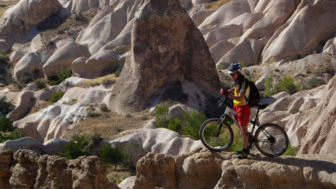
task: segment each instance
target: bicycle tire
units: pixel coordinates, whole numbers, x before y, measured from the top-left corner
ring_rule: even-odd
[[[223,151],[229,148],[232,144],[234,135],[232,129],[226,122],[220,123],[218,118],[211,118],[213,119],[206,120],[201,126],[199,132],[199,134],[202,144],[211,151],[220,152],[218,151]],[[220,128],[220,132],[217,132],[219,128]]]
[[[258,150],[263,154],[269,157],[277,157],[283,154],[287,150],[289,142],[288,136],[283,128],[276,124],[271,123],[267,123],[262,125],[256,130],[255,137],[255,143]]]

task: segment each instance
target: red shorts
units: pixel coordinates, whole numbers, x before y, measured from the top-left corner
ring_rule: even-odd
[[[250,108],[250,106],[248,105],[240,106],[236,106],[236,104],[233,108],[233,110],[237,112],[238,115],[234,115],[234,116],[238,121],[238,123],[242,126],[247,126],[249,122],[249,118],[251,113]]]

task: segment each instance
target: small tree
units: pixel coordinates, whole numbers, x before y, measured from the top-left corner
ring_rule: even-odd
[[[110,164],[114,164],[115,166],[115,170],[118,169],[116,168],[117,164],[122,162],[124,158],[124,154],[116,147],[112,147],[112,145],[111,144],[107,144],[102,147],[102,148],[98,153],[101,159],[104,163],[108,165]]]
[[[82,135],[80,136],[74,136],[72,141],[69,142],[64,148],[65,152],[59,154],[60,156],[65,157],[69,159],[76,159],[76,158],[84,155],[88,156],[92,154],[89,151],[90,137],[87,135]]]

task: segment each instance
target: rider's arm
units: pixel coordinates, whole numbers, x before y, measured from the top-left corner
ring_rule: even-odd
[[[234,95],[231,93],[229,93],[228,96],[234,100],[241,101],[242,101],[244,97],[244,93],[238,93],[238,95]]]

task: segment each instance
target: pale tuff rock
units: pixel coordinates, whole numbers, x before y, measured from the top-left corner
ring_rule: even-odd
[[[0,19],[0,39],[6,39],[7,42],[12,45],[15,42],[21,42],[26,39],[31,40],[32,36],[36,35],[37,30],[32,27],[44,20],[52,14],[55,13],[63,7],[60,4],[57,0],[37,0],[31,1],[27,0],[23,0],[14,6],[8,9]]]
[[[93,104],[97,108],[103,101],[107,93],[107,89],[97,87],[88,89],[75,87],[70,89],[66,91],[62,98],[59,102],[40,111],[25,117],[13,123],[14,127],[18,128],[21,131],[27,136],[31,136],[39,141],[45,141],[49,140],[53,138],[61,138],[65,133],[68,128],[73,124],[78,122],[86,117],[88,112],[87,109],[89,104]],[[78,102],[72,105],[65,104],[73,101],[77,101]]]
[[[16,64],[15,63],[14,72],[14,76],[17,80],[21,80],[23,77],[27,77],[27,73],[29,75],[33,78],[43,77],[43,72],[42,68],[48,59],[52,54],[51,52],[45,51],[41,53],[37,52],[32,52],[24,54],[24,56],[20,57],[21,53],[21,52],[14,53],[13,58],[12,56],[12,61],[14,61],[20,58]]]
[[[56,51],[47,61],[43,66],[43,71],[45,76],[50,76],[57,75],[57,72],[62,71],[66,71],[71,69],[71,63],[78,57],[89,57],[90,54],[86,46],[77,44],[78,43],[73,42],[69,42],[69,43],[56,50]]]
[[[211,95],[211,93],[215,94],[219,86],[219,80],[216,74],[216,70],[207,47],[200,33],[187,14],[180,5],[178,1],[172,0],[159,2],[145,1],[137,13],[136,19],[133,23],[131,56],[126,61],[120,77],[111,92],[111,96],[109,106],[115,111],[122,113],[135,112],[154,105],[164,100],[171,99],[184,103],[188,102],[189,98],[194,98],[195,94],[187,94],[189,90],[185,89],[187,82],[197,83],[196,95],[198,98],[205,97],[206,101]],[[204,103],[200,102],[201,106],[200,109],[204,109]]]
[[[34,97],[34,93],[31,91],[22,91],[20,95],[18,100],[19,100],[14,110],[10,112],[7,116],[10,120],[14,121],[18,120],[22,118],[30,112],[31,107],[36,103],[36,99]]]
[[[40,154],[43,154],[56,155],[64,151],[64,146],[70,141],[54,138],[44,143],[42,143],[31,137],[25,137],[17,140],[9,140],[3,143],[3,146],[2,144],[3,149],[10,149],[13,153],[20,149],[27,149],[32,150]]]
[[[120,58],[114,51],[110,50],[102,50],[97,53],[93,55],[88,59],[86,61],[83,57],[78,59],[78,58],[73,62],[72,63],[71,68],[74,75],[78,75],[79,77],[88,78],[94,78],[108,74],[110,70],[111,70],[118,66]]]
[[[110,142],[113,145],[117,146],[121,149],[127,150],[132,144],[135,148],[135,152],[132,158],[132,162],[135,163],[141,158],[149,152],[153,153],[157,153],[164,154],[171,156],[177,156],[182,154],[186,154],[199,149],[204,148],[200,141],[195,141],[189,138],[183,138],[177,133],[173,131],[169,130],[165,128],[149,129],[144,128],[137,132],[136,133],[127,135],[114,140]]]
[[[335,76],[328,84],[308,91],[302,91],[290,96],[289,95],[281,98],[264,110],[260,117],[262,123],[271,122],[277,123],[286,129],[292,146],[301,146],[299,153],[306,153],[331,154],[335,154],[335,151],[333,150],[336,146],[334,126],[335,120],[335,111],[333,99],[333,95],[335,94],[335,84],[336,78]]]

